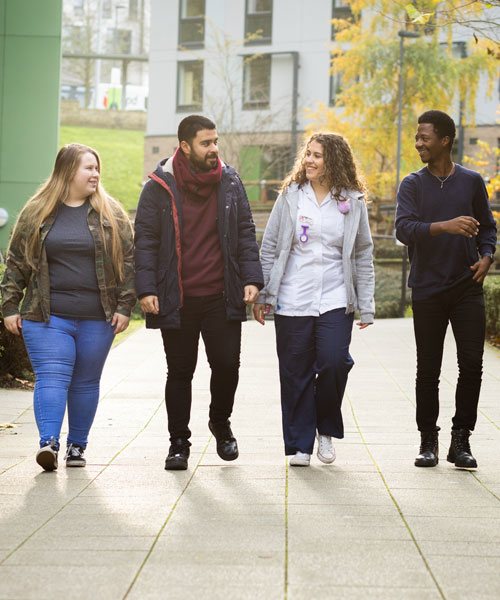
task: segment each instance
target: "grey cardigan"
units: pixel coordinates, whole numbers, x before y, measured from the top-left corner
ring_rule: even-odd
[[[350,210],[345,216],[345,224],[342,257],[344,280],[347,292],[346,314],[359,310],[362,323],[373,323],[375,310],[374,291],[373,243],[369,226],[366,205],[361,194],[353,190],[343,191],[342,195],[349,198]],[[297,184],[291,184],[277,199],[269,219],[263,238],[261,248],[261,261],[264,277],[264,285],[257,302],[275,306],[282,278],[284,274],[295,233],[298,204],[299,189]]]

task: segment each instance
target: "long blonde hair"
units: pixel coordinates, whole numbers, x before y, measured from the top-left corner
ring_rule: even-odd
[[[355,190],[361,193],[365,193],[365,187],[357,171],[356,164],[351,148],[348,142],[342,135],[335,133],[318,132],[311,135],[305,142],[297,157],[294,166],[283,182],[281,189],[282,192],[292,183],[297,183],[302,186],[307,182],[305,160],[307,150],[311,142],[315,141],[323,147],[324,170],[324,178],[329,189],[335,191],[335,195],[338,199],[342,189]]]
[[[56,158],[53,171],[47,181],[43,183],[37,191],[28,201],[18,217],[14,230],[13,239],[20,221],[23,220],[24,245],[24,257],[31,268],[36,270],[38,266],[40,238],[40,228],[47,218],[63,203],[69,198],[70,185],[85,153],[92,153],[96,159],[99,173],[101,172],[101,163],[99,155],[93,148],[77,143],[72,143],[64,146],[60,149]],[[88,198],[93,209],[98,212],[105,253],[111,252],[112,263],[117,280],[121,281],[123,277],[123,252],[119,232],[120,226],[131,227],[128,217],[119,203],[107,195],[99,180],[96,190]],[[111,249],[104,233],[103,221],[108,221],[111,231]]]

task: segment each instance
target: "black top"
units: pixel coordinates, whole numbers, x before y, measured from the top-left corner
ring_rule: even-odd
[[[52,315],[64,318],[94,320],[105,320],[105,314],[100,301],[100,295],[96,273],[94,240],[88,226],[87,217],[89,204],[87,200],[82,206],[72,207],[63,204],[59,209],[56,219],[46,238],[45,243],[49,269],[50,283],[50,311]]]
[[[494,253],[496,246],[496,223],[491,211],[484,182],[479,174],[460,165],[456,165],[454,173],[443,183],[425,167],[403,179],[397,195],[396,230],[396,238],[407,245],[411,264],[408,283],[412,290],[412,299],[417,300],[424,299],[449,288],[474,275],[470,268],[484,253]],[[472,216],[480,222],[478,235],[469,238],[456,234],[445,233],[434,237],[430,234],[430,223],[450,220],[460,216]]]

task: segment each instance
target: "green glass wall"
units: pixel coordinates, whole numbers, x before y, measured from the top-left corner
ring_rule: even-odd
[[[61,45],[62,0],[0,0],[0,208],[6,209],[9,215],[9,221],[4,227],[0,227],[0,250],[5,251],[12,226],[19,211],[41,182],[50,174],[58,147],[59,113],[59,88]]]

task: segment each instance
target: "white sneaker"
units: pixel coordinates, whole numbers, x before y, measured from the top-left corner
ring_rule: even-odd
[[[295,455],[290,458],[289,465],[292,466],[299,466],[306,467],[310,465],[310,455],[306,453],[303,453],[298,451]]]
[[[334,462],[336,457],[335,450],[333,446],[331,436],[322,435],[318,434],[317,437],[318,441],[317,456],[320,461],[326,464],[330,464]]]

